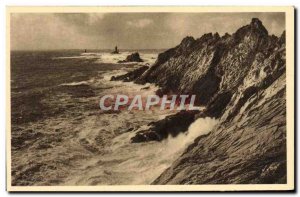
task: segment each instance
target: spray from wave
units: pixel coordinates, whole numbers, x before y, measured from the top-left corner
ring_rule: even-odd
[[[187,132],[181,134],[176,137],[171,137],[161,142],[157,142],[137,143],[131,144],[130,139],[135,133],[137,131],[123,134],[115,138],[111,146],[109,147],[108,154],[101,157],[95,160],[86,167],[82,172],[82,174],[77,174],[78,177],[75,178],[76,182],[66,184],[85,185],[118,184],[150,184],[165,170],[182,154],[186,147],[192,143],[196,137],[209,133],[218,122],[216,119],[212,119],[207,117],[208,118],[201,118],[192,123]],[[74,177],[72,179],[74,182]]]
[[[170,137],[163,141],[158,143],[153,143],[146,145],[147,143],[143,146],[146,146],[136,151],[141,153],[140,154],[137,160],[137,165],[135,165],[141,174],[137,176],[134,182],[136,184],[149,184],[153,182],[159,175],[171,165],[196,138],[202,135],[208,134],[214,127],[218,122],[218,120],[211,118],[207,117],[205,118],[200,118],[193,122],[186,133],[182,133],[175,137]],[[144,159],[147,157],[148,161]]]
[[[168,151],[170,155],[175,154],[178,156],[180,156],[177,154],[181,154],[183,150],[195,140],[199,136],[208,134],[218,122],[218,120],[213,118],[207,117],[203,118],[200,118],[195,121],[190,125],[188,130],[186,133],[182,133],[177,136],[178,137],[169,137],[166,141],[166,148]]]
[[[66,179],[63,185],[120,185],[129,184],[133,185],[142,184],[150,184],[179,157],[188,146],[199,136],[209,133],[218,122],[218,120],[207,117],[205,118],[200,118],[193,122],[185,133],[182,133],[175,137],[170,137],[160,142],[155,141],[143,143],[130,143],[132,137],[140,130],[145,130],[150,128],[146,125],[140,126],[139,129],[124,133],[119,135],[114,138],[109,146],[104,148],[104,155],[98,155],[84,162],[84,165],[80,165],[80,170],[78,170],[71,176]],[[145,96],[153,93],[158,88],[147,83],[144,87],[131,82],[127,83],[121,82],[110,81],[110,77],[101,79],[101,87],[108,86],[115,87],[103,91],[103,94],[110,93],[110,94],[123,92],[129,95],[138,93]],[[144,122],[152,121],[163,118],[170,114],[155,110],[153,111],[140,111],[136,112],[124,111],[118,115],[114,115],[114,126],[124,127],[127,121]],[[86,130],[81,138],[86,138],[92,142],[94,139],[85,134]],[[114,128],[110,129],[111,124],[104,127],[110,130],[114,130]],[[141,89],[146,86],[150,88]],[[114,71],[114,73],[121,71]]]

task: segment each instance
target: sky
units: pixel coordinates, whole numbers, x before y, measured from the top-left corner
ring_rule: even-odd
[[[187,36],[200,37],[206,33],[213,33],[218,32],[221,36],[227,33],[232,34],[239,28],[250,23],[252,18],[259,18],[268,31],[270,35],[280,36],[285,29],[285,17],[284,13],[11,13],[11,50],[43,50],[66,49],[112,49],[116,45],[122,49],[165,49],[173,47],[179,44],[182,39]]]

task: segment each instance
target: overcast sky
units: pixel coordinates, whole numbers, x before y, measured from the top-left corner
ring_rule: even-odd
[[[186,36],[192,36],[197,38],[206,33],[212,32],[213,33],[217,32],[221,35],[227,32],[231,34],[241,27],[250,23],[253,17],[259,18],[270,33],[279,36],[285,28],[285,18],[284,13],[115,13],[63,14],[33,14],[19,13],[11,15],[11,48],[14,50],[30,50],[53,49],[110,49],[117,45],[122,49],[165,49],[175,46]]]

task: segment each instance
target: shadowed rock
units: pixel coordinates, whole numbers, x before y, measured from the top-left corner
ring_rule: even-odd
[[[129,72],[124,75],[117,76],[113,76],[111,77],[111,81],[121,81],[128,82],[133,81],[140,77],[149,67],[147,66],[143,66],[141,67],[140,67],[134,70]]]
[[[119,61],[117,62],[120,63],[135,62],[143,62],[143,61],[140,57],[139,53],[138,52],[134,52],[136,53],[133,53],[127,56],[125,60]]]
[[[160,141],[167,138],[170,134],[172,137],[176,137],[179,133],[187,131],[187,130],[189,126],[195,119],[194,120],[195,114],[199,112],[197,111],[181,111],[177,113],[178,114],[168,116],[164,119],[148,124],[151,126],[149,130],[145,130],[137,132],[135,136],[131,138],[131,142],[134,143],[144,142],[151,141]]]
[[[188,47],[184,50],[179,49],[187,45],[182,43],[178,46],[165,52],[169,59],[158,60],[154,66],[140,78],[141,82],[152,82],[160,85],[163,89],[178,92],[188,91],[200,96],[198,102],[206,106],[204,112],[197,114],[195,118],[208,116],[220,118],[219,124],[207,135],[198,137],[175,162],[156,179],[152,184],[259,184],[286,183],[286,86],[285,37],[285,31],[280,38],[273,36],[269,36],[268,32],[259,19],[254,18],[249,25],[240,28],[233,34],[220,37],[207,34],[196,40],[189,39]]]

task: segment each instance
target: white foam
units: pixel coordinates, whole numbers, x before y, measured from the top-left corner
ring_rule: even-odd
[[[130,184],[149,184],[153,181],[167,168],[171,165],[173,161],[181,155],[188,145],[189,145],[194,141],[196,137],[203,135],[208,134],[218,122],[216,119],[207,118],[198,118],[195,122],[191,124],[187,132],[179,134],[177,137],[169,137],[168,139],[161,142],[151,142],[136,144],[129,144],[129,141],[132,136],[134,136],[134,133],[126,134],[115,139],[117,144],[122,141],[127,141],[127,143],[120,143],[118,147],[114,146],[114,153],[121,155],[120,151],[126,151],[131,158],[124,162],[118,165],[119,170],[124,169],[128,171],[133,171],[132,175],[134,178]]]
[[[208,134],[218,122],[218,120],[213,118],[206,117],[204,118],[200,118],[195,121],[189,126],[188,131],[187,133],[182,133],[180,134],[176,137],[175,138],[169,137],[167,141],[167,146],[169,147],[168,149],[173,152],[173,151],[177,152],[179,150],[184,148],[188,145],[192,143],[196,137]]]
[[[74,56],[70,56],[56,57],[52,59],[95,59],[96,61],[96,63],[102,63],[121,64],[132,64],[135,62],[123,63],[117,63],[120,61],[125,60],[128,55],[132,54],[133,53],[128,51],[126,52],[122,52],[118,54],[114,54],[106,52],[92,53],[82,53],[79,55]],[[140,56],[144,61],[145,62],[139,62],[136,64],[145,65],[143,64],[148,64],[152,65],[156,60],[158,54],[156,53],[139,52]]]
[[[88,83],[87,81],[82,81],[81,82],[77,82],[65,83],[59,85],[61,86],[71,86],[84,85]]]
[[[113,139],[111,146],[107,147],[107,154],[97,157],[92,160],[88,161],[87,165],[82,172],[78,172],[67,184],[90,185],[93,180],[97,177],[101,177],[101,179],[97,179],[97,184],[150,184],[166,169],[181,155],[188,145],[189,145],[194,141],[196,137],[209,133],[217,123],[217,120],[208,118],[199,118],[188,129],[187,133],[183,133],[175,137],[171,137],[161,142],[134,143],[130,143],[130,139],[134,136],[137,131],[148,129],[150,127],[145,125],[139,129],[131,132],[120,135]]]

